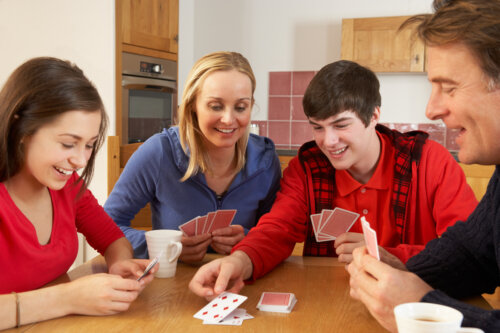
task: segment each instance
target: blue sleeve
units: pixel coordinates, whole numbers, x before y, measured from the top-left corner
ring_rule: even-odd
[[[162,155],[162,149],[159,136],[154,136],[143,144],[136,150],[127,163],[104,206],[105,211],[107,212],[123,232],[134,248],[134,256],[138,258],[147,258],[148,256],[145,238],[144,231],[135,229],[130,226],[131,221],[135,216],[146,204],[154,199],[156,188],[156,182],[158,178]]]
[[[269,212],[276,198],[276,195],[280,187],[281,173],[281,164],[279,160],[278,156],[276,152],[274,152],[274,156],[270,167],[268,171],[271,175],[271,184],[268,194],[264,200],[260,203],[256,218],[256,224],[261,216]]]

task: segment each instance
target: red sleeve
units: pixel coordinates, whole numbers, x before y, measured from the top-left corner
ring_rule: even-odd
[[[233,248],[233,252],[237,250],[244,251],[250,258],[253,264],[253,278],[254,280],[264,275],[284,260],[292,253],[295,243],[304,241],[308,219],[308,206],[306,196],[307,190],[305,174],[297,157],[290,161],[289,165],[284,171],[280,190],[270,212],[262,216],[256,227],[252,228],[246,237]]]
[[[119,228],[99,204],[93,195],[90,190],[86,189],[76,200],[76,222],[77,230],[85,236],[89,244],[100,253],[104,254],[108,246],[116,240],[125,236]]]
[[[478,202],[472,190],[466,181],[465,174],[448,150],[436,142],[429,140],[424,146],[420,163],[418,170],[413,170],[419,177],[411,182],[415,192],[411,203],[414,210],[411,214],[412,224],[406,231],[406,242],[394,248],[384,248],[404,262],[421,251],[430,240],[441,236],[449,226],[453,225],[458,221],[466,221],[468,217],[476,207]]]

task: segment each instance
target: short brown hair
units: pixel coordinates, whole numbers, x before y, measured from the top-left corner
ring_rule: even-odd
[[[416,32],[426,45],[438,46],[450,43],[464,43],[478,60],[484,74],[493,81],[496,85],[500,84],[500,1],[496,0],[433,0],[434,14],[424,14],[413,16],[403,23],[402,27],[417,23]]]
[[[252,105],[254,102],[253,95],[255,91],[256,81],[253,71],[247,59],[239,53],[235,52],[226,52],[222,51],[208,54],[199,59],[192,68],[188,76],[184,89],[181,104],[179,108],[179,131],[181,143],[184,150],[190,152],[189,164],[186,172],[180,181],[184,181],[199,171],[204,172],[208,171],[208,164],[203,142],[203,134],[200,129],[195,111],[196,101],[205,80],[211,74],[218,71],[226,71],[235,70],[248,76],[251,82],[252,88]],[[236,144],[236,167],[237,171],[241,170],[245,163],[245,156],[249,133],[247,128],[247,133],[240,138]]]
[[[62,113],[75,110],[101,113],[101,121],[98,138],[95,143],[89,160],[82,173],[82,178],[86,186],[92,177],[96,153],[104,141],[108,122],[102,101],[96,88],[85,76],[81,69],[67,61],[49,57],[40,57],[29,60],[17,68],[10,76],[0,92],[0,157],[0,181],[4,181],[16,174],[23,167],[24,159],[23,138],[34,134],[39,128],[56,120]]]
[[[342,60],[331,63],[325,66],[314,76],[306,90],[303,99],[303,108],[307,117],[323,120],[342,112],[347,111],[353,111],[364,124],[368,127],[376,107],[380,107],[381,103],[381,96],[379,90],[380,85],[377,77],[372,71],[354,62],[346,60]]]

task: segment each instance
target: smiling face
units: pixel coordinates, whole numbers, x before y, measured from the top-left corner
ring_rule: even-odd
[[[441,119],[448,128],[456,129],[460,131],[456,141],[460,148],[458,156],[459,160],[465,163],[500,164],[500,141],[498,137],[500,133],[500,88],[488,88],[489,79],[482,71],[477,60],[464,44],[456,43],[442,46],[429,47],[427,55],[428,62],[427,66],[428,76],[432,89],[426,112],[427,117],[431,119]]]
[[[377,107],[368,126],[365,125],[353,111],[345,111],[324,120],[319,120],[312,118],[308,118],[313,129],[314,137],[317,145],[327,157],[335,169],[340,170],[346,170],[356,179],[361,182],[367,182],[372,175],[380,154],[380,143],[375,128],[380,116],[380,111]]]
[[[69,111],[63,113],[54,121],[41,127],[32,135],[24,139],[25,162],[19,174],[26,178],[36,186],[43,186],[55,190],[62,189],[73,172],[86,166],[92,152],[94,144],[98,136],[101,119],[100,111],[91,112],[81,111]]]
[[[235,70],[228,71],[217,71],[207,76],[201,88],[196,100],[196,114],[200,129],[204,136],[204,141],[208,149],[230,148],[234,148],[237,141],[245,134],[250,121],[251,109],[253,104],[252,85],[250,78],[246,75]]]

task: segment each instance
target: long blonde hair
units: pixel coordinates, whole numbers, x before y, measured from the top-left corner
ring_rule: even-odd
[[[184,89],[181,104],[179,108],[179,129],[181,145],[184,151],[190,154],[188,167],[181,181],[184,181],[200,171],[204,173],[209,171],[208,155],[204,147],[204,136],[200,129],[195,111],[196,99],[199,94],[205,79],[211,74],[217,71],[224,71],[235,70],[248,76],[251,81],[252,87],[252,106],[254,101],[253,95],[255,90],[256,84],[255,76],[247,59],[239,53],[235,52],[214,52],[204,56],[197,61],[192,68],[188,76]],[[235,167],[237,172],[241,170],[245,163],[245,154],[248,141],[249,129],[236,143]]]

